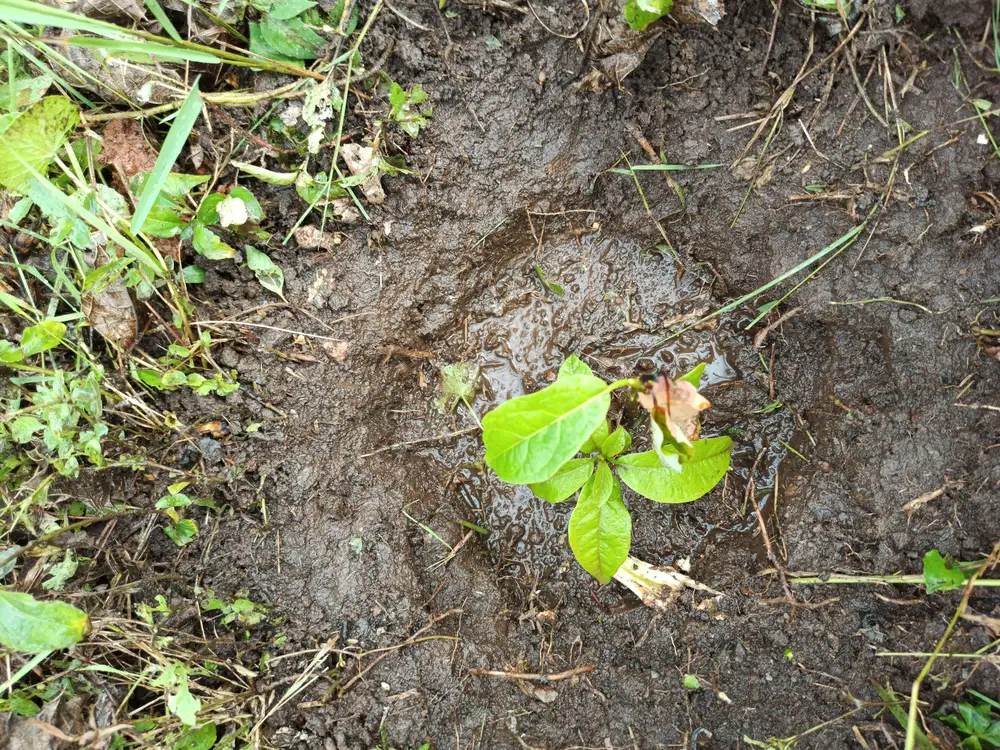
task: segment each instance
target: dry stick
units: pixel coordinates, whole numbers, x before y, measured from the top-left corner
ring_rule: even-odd
[[[479,425],[450,433],[431,437],[412,440],[398,443],[378,449],[372,452],[358,456],[358,458],[367,458],[385,452],[414,445],[438,441],[452,438],[479,431],[481,429]]]
[[[424,633],[442,620],[450,616],[463,614],[463,609],[459,608],[455,608],[433,618],[417,631],[397,646],[402,647],[412,644]],[[381,655],[372,662],[369,666],[362,670],[341,687],[338,692],[338,698],[343,696],[352,685],[359,680],[392,652],[388,652]]]
[[[914,750],[916,739],[919,692],[922,683],[929,673],[936,659],[944,647],[958,621],[963,616],[966,609],[977,578],[984,574],[987,569],[995,566],[1000,559],[1000,541],[994,547],[990,555],[970,578],[966,584],[964,593],[957,609],[945,631],[925,665],[912,684],[904,750]]]
[[[978,404],[971,404],[955,403],[954,406],[959,407],[972,409],[979,410],[984,410],[995,411],[1000,412],[1000,407],[992,405]]]
[[[762,77],[766,72],[768,63],[774,46],[779,17],[782,6],[783,0],[778,0],[775,10],[769,41],[764,60],[762,65],[761,72]]]
[[[758,464],[768,449],[763,448],[758,455],[751,470],[748,480],[746,495],[753,504],[757,520],[763,539],[767,555],[772,564],[778,572],[788,603],[796,604],[786,577],[783,564],[779,562],[773,549],[760,507],[755,495],[755,476]]]
[[[538,673],[521,673],[482,669],[478,668],[470,669],[469,674],[475,676],[485,676],[510,679],[538,681],[543,682],[552,682],[571,678],[575,676],[593,671],[596,667],[593,665],[582,665],[582,666],[554,674],[547,675]]]
[[[763,348],[767,337],[769,333],[791,318],[803,311],[801,307],[796,307],[782,314],[779,318],[756,334],[754,340],[754,347],[758,349]]]

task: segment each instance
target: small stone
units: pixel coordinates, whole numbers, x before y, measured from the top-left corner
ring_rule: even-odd
[[[223,459],[223,447],[220,442],[207,436],[200,439],[197,445],[206,463],[212,465],[222,463]]]

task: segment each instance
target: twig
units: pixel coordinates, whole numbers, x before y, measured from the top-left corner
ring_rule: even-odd
[[[485,676],[510,679],[538,681],[544,683],[568,679],[575,676],[593,671],[596,667],[593,665],[581,665],[581,666],[562,672],[548,675],[537,673],[521,673],[482,669],[476,668],[470,669],[469,674],[475,676]]]
[[[444,440],[479,431],[480,427],[476,426],[441,435],[402,442],[381,448],[366,454],[362,454],[357,458],[367,458],[385,452],[414,445]]]
[[[762,65],[761,72],[762,77],[766,72],[768,63],[774,46],[779,17],[782,6],[783,0],[778,0],[775,10],[769,41],[764,60]]]
[[[222,325],[229,325],[253,327],[275,331],[288,334],[301,336],[334,342],[342,342],[345,340],[331,337],[262,324],[229,320],[210,320],[208,321],[196,321],[191,324],[197,327],[206,327]]]
[[[435,617],[430,620],[422,627],[401,643],[399,647],[411,645],[424,633],[442,620],[454,615],[461,615],[464,610],[460,608],[455,608]],[[344,684],[338,691],[338,697],[343,696],[350,688],[354,684],[392,652],[388,652],[379,656],[365,669],[360,671]]]
[[[781,315],[777,320],[767,326],[756,334],[754,340],[754,346],[758,349],[763,348],[766,338],[770,332],[782,324],[802,311],[801,306],[790,310]]]
[[[1000,407],[992,405],[978,404],[971,404],[955,403],[954,406],[979,410],[984,410],[995,411],[1000,412]]]

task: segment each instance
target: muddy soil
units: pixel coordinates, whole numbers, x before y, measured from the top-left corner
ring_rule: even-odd
[[[272,743],[283,748],[372,748],[383,730],[394,747],[563,748],[747,747],[743,739],[794,736],[877,698],[872,680],[906,691],[922,662],[878,652],[929,651],[955,609],[958,594],[924,596],[919,588],[798,587],[806,608],[766,602],[782,596],[746,493],[751,469],[776,553],[792,571],[917,572],[929,548],[970,560],[988,553],[997,538],[1000,414],[954,404],[1000,404],[999,368],[970,334],[973,321],[995,329],[1000,270],[996,229],[972,233],[992,217],[975,192],[997,190],[1000,168],[952,80],[956,53],[976,97],[996,101],[1000,78],[973,63],[992,64],[992,51],[976,45],[987,25],[990,3],[913,3],[900,25],[885,2],[858,36],[857,68],[876,113],[883,113],[883,52],[909,134],[930,132],[906,148],[892,175],[896,128],[880,124],[863,101],[842,55],[801,82],[748,194],[747,162],[736,167],[758,120],[788,87],[812,47],[812,65],[833,52],[838,41],[795,2],[785,2],[767,74],[761,75],[774,9],[766,2],[730,2],[720,27],[669,28],[619,90],[581,92],[573,85],[590,69],[582,48],[588,34],[569,40],[547,32],[530,13],[493,13],[449,1],[447,18],[431,3],[399,2],[396,7],[429,32],[385,12],[371,38],[373,56],[395,41],[386,71],[405,86],[422,83],[435,107],[431,127],[417,139],[398,142],[416,176],[385,181],[390,199],[332,255],[290,247],[273,255],[286,270],[290,310],[271,311],[263,322],[347,341],[342,363],[317,344],[271,330],[241,331],[219,356],[247,385],[219,410],[236,435],[221,446],[235,476],[222,495],[243,511],[182,552],[175,569],[200,572],[202,585],[276,604],[291,653],[334,638],[370,649],[398,645],[433,620],[428,639],[396,649],[337,697],[359,667],[349,660],[269,721]],[[475,412],[542,385],[572,351],[609,379],[661,367],[676,371],[709,360],[707,434],[731,434],[737,445],[732,473],[707,499],[685,506],[656,506],[626,492],[635,523],[634,554],[657,564],[690,558],[693,576],[725,594],[715,605],[688,595],[659,620],[615,584],[601,588],[574,564],[565,537],[569,508],[548,505],[484,472],[475,422],[465,407],[441,411],[439,366],[469,360],[482,368]],[[770,281],[860,224],[892,180],[891,198],[856,241],[778,309],[800,309],[756,349],[751,304],[707,327],[664,342],[677,316],[703,313]],[[857,732],[882,749],[900,734],[891,717],[866,708],[800,741],[801,748],[855,748]],[[641,176],[642,192],[679,254],[668,252],[630,176],[605,172],[623,157],[647,164],[637,134],[676,164],[722,164],[721,168],[673,173],[679,192],[660,173]],[[270,301],[245,273],[212,271],[203,293],[205,313],[220,318]],[[933,710],[968,685],[997,696],[997,676],[952,662],[925,694]],[[595,667],[580,678],[552,683],[545,703],[510,680],[469,674],[472,668],[555,673],[583,665]],[[952,643],[967,651],[990,642],[982,626],[962,623]],[[581,7],[544,17],[568,36],[584,20]],[[309,655],[276,663],[277,678],[298,674]],[[175,405],[188,422],[205,417],[203,401]],[[612,412],[641,435],[642,419],[618,403]],[[941,487],[945,491],[910,515],[901,506]],[[973,610],[990,614],[996,595],[976,593]],[[542,285],[533,264],[565,289],[560,297]],[[685,673],[699,674],[704,690],[684,690]],[[314,362],[277,358],[266,350],[315,356]],[[780,298],[788,285],[756,301]]]

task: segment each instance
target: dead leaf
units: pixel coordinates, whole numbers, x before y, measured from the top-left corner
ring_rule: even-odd
[[[99,163],[113,166],[127,187],[129,181],[138,173],[152,171],[157,158],[157,151],[146,141],[140,121],[133,119],[117,119],[108,123],[103,132],[103,148],[96,158]]]
[[[98,48],[69,45],[65,54],[84,74],[68,66],[57,66],[59,73],[74,86],[88,90],[108,100],[120,98],[139,104],[162,104],[176,97],[184,88],[182,77],[178,72],[179,66],[160,63],[149,65],[142,65],[118,59]],[[76,32],[64,31],[62,36],[73,36]]]
[[[557,699],[558,693],[555,689],[544,685],[536,685],[524,680],[519,680],[518,684],[523,693],[545,704],[551,704]]]
[[[129,289],[119,279],[99,286],[97,292],[84,294],[81,301],[81,309],[93,328],[112,344],[126,352],[130,351],[138,339],[139,327],[139,317]],[[100,268],[108,264],[109,260],[107,252],[103,247],[99,247],[97,253],[96,267]]]
[[[581,88],[599,89],[602,78],[614,83],[620,88],[623,80],[641,64],[653,43],[663,32],[663,28],[653,28],[642,33],[628,30],[617,36],[613,36],[605,29],[606,39],[595,44],[595,70],[577,85]]]
[[[323,342],[322,347],[328,352],[329,356],[337,362],[342,363],[346,360],[349,349],[349,342],[345,341],[338,341],[336,342]]]
[[[220,438],[230,435],[230,430],[228,425],[220,420],[215,420],[195,426],[195,430],[201,434],[206,434],[216,438]]]
[[[378,173],[375,169],[375,153],[372,148],[350,143],[346,143],[341,146],[341,154],[352,175],[373,174],[361,184],[361,189],[366,199],[373,204],[380,204],[385,201],[386,195],[381,185]]]
[[[650,412],[652,419],[678,443],[687,444],[698,435],[698,414],[712,405],[692,384],[681,380],[673,381],[661,373],[651,384],[648,391],[639,394],[638,398],[642,407]]]
[[[725,10],[722,0],[675,0],[671,12],[671,17],[683,24],[690,24],[707,23],[716,26],[725,14]]]
[[[145,22],[146,16],[142,3],[135,0],[80,0],[76,2],[61,2],[57,4],[65,10],[70,10],[90,18],[113,21],[128,21]]]
[[[0,747],[4,750],[60,750],[79,746],[74,742],[67,742],[63,738],[71,738],[86,730],[83,699],[79,697],[65,700],[61,697],[57,697],[42,708],[41,712],[31,719],[20,718],[7,713],[0,724]]]
[[[308,225],[296,229],[294,235],[295,240],[299,247],[306,249],[320,249],[328,251],[332,251],[341,244],[342,238],[339,233],[323,232],[319,228],[312,225]]]

